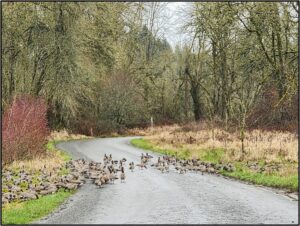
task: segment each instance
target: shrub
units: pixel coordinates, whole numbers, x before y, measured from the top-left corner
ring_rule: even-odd
[[[47,106],[42,98],[33,97],[28,95],[24,95],[15,97],[10,107],[5,111],[3,115],[2,128],[2,163],[5,164],[10,163],[16,160],[32,158],[34,156],[42,154],[44,150],[44,146],[46,142],[46,139],[50,132],[48,128],[46,115],[47,113]]]
[[[298,131],[298,93],[294,94],[288,94],[291,96],[280,103],[280,99],[278,93],[275,86],[269,85],[265,87],[264,91],[254,107],[252,108],[247,120],[248,129],[280,130],[283,131],[287,131],[297,133]]]

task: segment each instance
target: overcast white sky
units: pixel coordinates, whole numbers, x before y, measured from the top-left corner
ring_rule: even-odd
[[[165,31],[165,36],[168,41],[172,46],[174,48],[177,43],[179,43],[184,40],[188,37],[182,33],[179,28],[185,20],[182,14],[182,10],[186,10],[192,2],[168,2],[167,9],[167,13],[169,17],[169,20],[165,22],[167,23]]]

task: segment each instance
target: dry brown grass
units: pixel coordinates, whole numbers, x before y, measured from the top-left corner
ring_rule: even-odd
[[[245,147],[245,154],[242,153],[241,148],[241,142],[239,138],[239,131],[235,131],[230,133],[220,128],[216,128],[213,130],[204,122],[200,123],[192,123],[182,126],[178,125],[153,127],[153,129],[149,128],[145,130],[134,129],[134,132],[139,135],[146,135],[145,139],[149,140],[154,144],[162,148],[169,149],[176,149],[180,148],[189,149],[194,156],[196,157],[202,149],[206,149],[219,148],[224,149],[224,161],[256,161],[263,160],[267,163],[274,162],[282,162],[283,160],[291,162],[298,162],[298,134],[291,133],[287,132],[255,130],[246,132],[244,141]]]
[[[57,150],[53,150],[49,152],[48,152],[44,155],[40,156],[36,156],[35,158],[28,160],[22,160],[14,161],[10,164],[4,167],[5,168],[16,169],[25,168],[31,172],[38,171],[39,169],[43,169],[45,167],[50,170],[60,166],[64,164],[65,160]],[[48,138],[49,141],[57,141],[73,139],[79,139],[88,138],[88,136],[77,134],[70,134],[65,130],[61,130],[63,131],[53,131]]]
[[[60,130],[62,131],[55,131],[51,132],[51,133],[48,139],[51,140],[64,140],[75,139],[79,139],[88,138],[88,136],[80,134],[71,134],[67,132],[69,131],[65,130]]]
[[[16,161],[15,161],[11,164],[7,166],[7,168],[12,169],[19,169],[24,167],[27,170],[31,172],[34,172],[44,168],[45,167],[48,169],[53,169],[59,166],[63,165],[64,161],[61,157],[57,152],[52,152],[54,153],[48,153],[46,156],[42,157],[38,157],[30,160]]]

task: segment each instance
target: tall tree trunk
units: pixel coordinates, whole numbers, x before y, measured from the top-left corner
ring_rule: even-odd
[[[184,108],[185,120],[188,120],[188,80],[187,75],[185,75],[184,82]]]
[[[11,100],[12,96],[13,97],[15,90],[15,84],[14,69],[16,61],[17,53],[14,53],[12,49],[12,52],[10,53],[9,62],[9,99]]]
[[[213,83],[217,84],[217,64],[216,60],[217,58],[216,47],[216,43],[212,38],[212,49],[213,65],[213,75],[215,82]],[[215,88],[214,90],[213,97],[213,103],[214,109],[213,113],[214,115],[218,114],[219,110],[219,89]]]
[[[221,80],[222,88],[221,86],[222,91],[221,102],[221,118],[224,119],[226,118],[227,106],[227,101],[228,97],[227,88],[228,83],[227,78],[227,59],[225,50],[224,49],[223,50],[224,46],[221,51],[221,63],[220,72]]]
[[[199,89],[198,85],[192,84],[191,85],[191,94],[193,102],[193,106],[194,116],[195,120],[198,121],[202,118],[202,108],[201,103],[199,97]]]

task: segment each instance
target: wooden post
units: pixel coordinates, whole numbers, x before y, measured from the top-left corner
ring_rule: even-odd
[[[151,129],[153,129],[153,119],[152,115],[150,120],[151,124]]]

